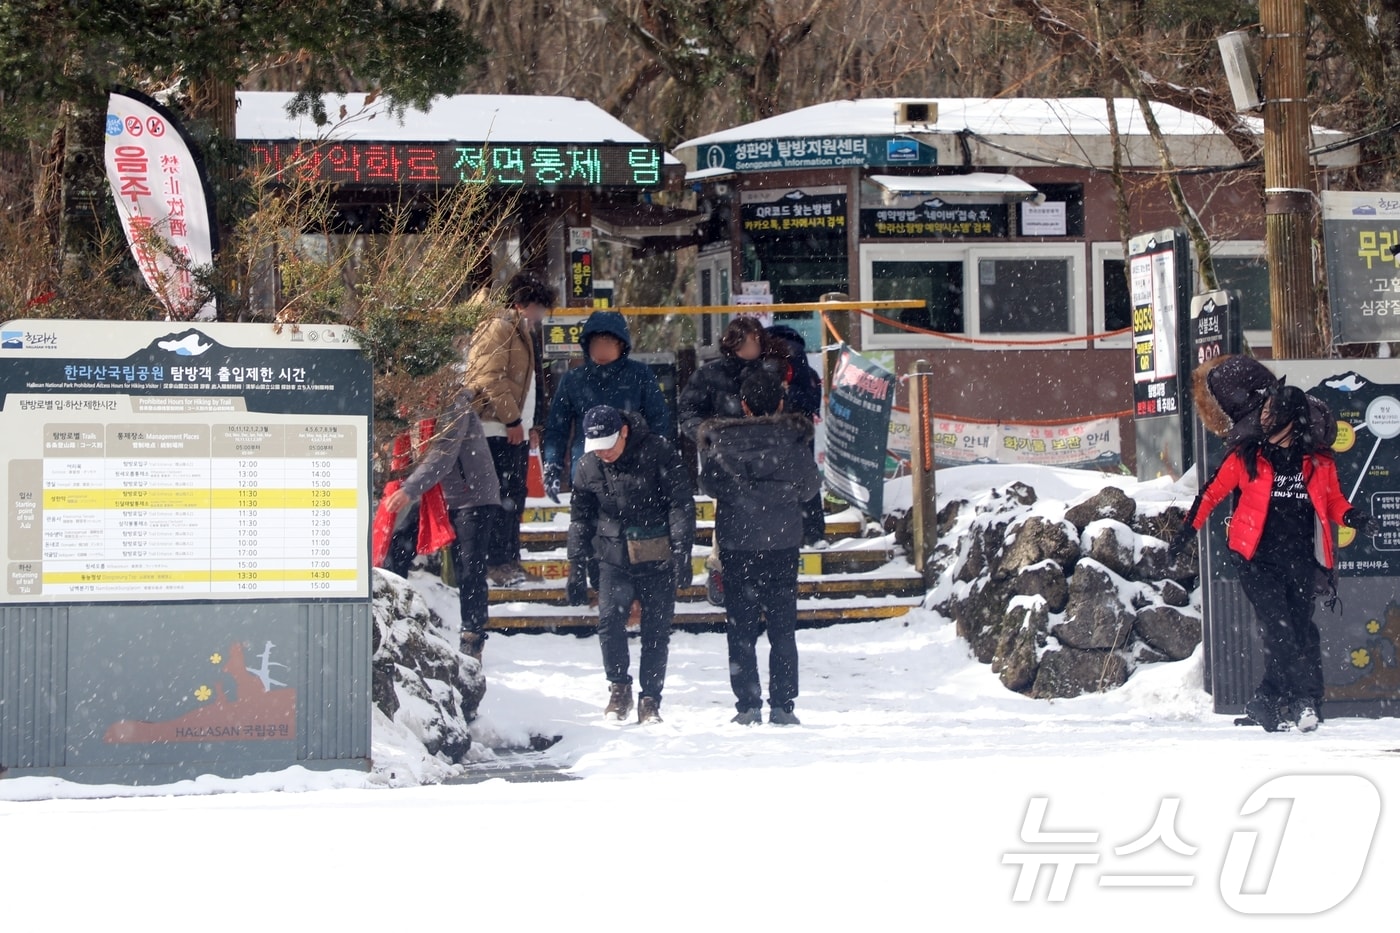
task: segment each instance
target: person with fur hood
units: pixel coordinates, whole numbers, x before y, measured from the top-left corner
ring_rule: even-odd
[[[803,532],[801,503],[818,493],[821,478],[807,448],[814,429],[810,416],[784,412],[784,386],[776,377],[761,371],[749,375],[740,386],[740,403],[746,418],[717,418],[703,423],[698,432],[701,489],[716,500],[715,532],[725,573],[726,628],[731,685],[736,697],[735,723],[750,725],[762,722],[762,694],[756,655],[756,640],[766,624],[769,646],[769,723],[784,725],[800,723],[793,711],[799,687],[796,624],[798,561]]]
[[[1323,678],[1319,630],[1313,618],[1318,573],[1330,574],[1334,565],[1335,524],[1340,523],[1367,533],[1373,528],[1372,518],[1349,503],[1340,487],[1328,434],[1336,431],[1324,404],[1272,375],[1262,365],[1246,357],[1226,357],[1222,363],[1198,372],[1195,397],[1203,422],[1214,431],[1229,425],[1225,460],[1198,495],[1168,550],[1173,558],[1182,553],[1216,506],[1233,494],[1235,502],[1226,537],[1245,594],[1256,614],[1266,667],[1252,698],[1245,704],[1246,720],[1271,732],[1292,728],[1311,732],[1321,721]],[[1314,401],[1326,416],[1318,418]]]

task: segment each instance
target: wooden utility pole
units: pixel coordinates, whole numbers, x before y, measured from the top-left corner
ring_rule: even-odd
[[[1304,59],[1305,31],[1304,0],[1259,0],[1263,36],[1264,137],[1266,249],[1269,270],[1273,357],[1279,359],[1322,358],[1327,344],[1320,322],[1313,276],[1312,235],[1315,195],[1307,152],[1310,131]]]

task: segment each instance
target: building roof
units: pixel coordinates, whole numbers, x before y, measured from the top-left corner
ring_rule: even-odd
[[[428,111],[410,107],[398,117],[390,112],[385,98],[370,99],[364,92],[323,97],[332,122],[319,128],[309,116],[290,117],[286,108],[294,95],[288,92],[239,91],[235,133],[240,140],[299,140],[332,139],[343,141],[544,143],[555,144],[649,143],[653,142],[589,101],[557,96],[507,95],[459,95],[436,97]],[[677,163],[676,158],[667,153],[666,162]]]
[[[1046,164],[1046,160],[1105,167],[1112,164],[1108,110],[1103,98],[960,98],[926,99],[937,106],[937,120],[919,124],[897,124],[899,105],[926,101],[907,98],[878,98],[836,101],[811,106],[689,140],[674,148],[693,169],[721,168],[714,155],[726,146],[768,140],[856,137],[907,137],[938,150],[938,165],[964,165],[960,136],[971,134],[972,165],[1018,167]],[[1207,119],[1166,104],[1153,103],[1152,110],[1179,166],[1229,165],[1240,161],[1240,154],[1221,131]],[[1157,166],[1159,158],[1136,100],[1121,97],[1113,102],[1130,165]],[[1356,150],[1351,148],[1318,156],[1318,162],[1329,165],[1355,164]],[[1312,145],[1318,146],[1343,140],[1342,132],[1312,127]],[[1261,135],[1264,123],[1256,117],[1241,116],[1242,123]]]

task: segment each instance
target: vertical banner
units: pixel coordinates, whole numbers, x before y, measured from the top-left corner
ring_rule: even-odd
[[[110,92],[105,129],[105,162],[107,175],[128,242],[148,286],[168,310],[170,320],[214,320],[216,308],[213,299],[200,302],[191,271],[212,264],[216,245],[216,226],[206,180],[188,137],[170,112],[150,98],[130,90],[120,89]]]
[[[895,375],[846,346],[842,345],[832,374],[826,423],[827,447],[824,474],[826,486],[876,521],[882,518],[885,457],[895,386]]]
[[[593,265],[593,228],[568,227],[570,305],[592,305],[594,294]]]
[[[1330,308],[1334,343],[1388,342],[1400,339],[1400,255],[1400,193],[1323,191],[1321,195],[1323,211],[1323,228]]]

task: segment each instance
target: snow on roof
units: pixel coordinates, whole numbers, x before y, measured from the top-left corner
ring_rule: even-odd
[[[967,174],[932,176],[898,176],[877,174],[869,176],[871,182],[895,195],[913,194],[992,194],[1033,197],[1039,192],[1034,186],[1010,174],[973,172]]]
[[[367,104],[367,94],[326,95],[324,101],[332,122],[319,128],[309,116],[291,117],[285,109],[294,95],[286,92],[243,92],[237,94],[236,136],[241,140],[337,139],[394,142],[475,142],[580,144],[653,142],[589,101],[557,96],[503,95],[454,95],[435,98],[428,112],[410,107],[400,116],[392,115],[383,96]],[[667,153],[667,162],[677,161]]]
[[[1069,135],[1108,135],[1110,127],[1102,98],[993,98],[938,99],[938,121],[920,128],[919,133],[956,133],[967,129],[984,136]],[[876,98],[828,102],[796,110],[680,143],[677,150],[719,142],[735,142],[759,139],[843,135],[887,135],[896,132],[895,115],[901,98]],[[1214,135],[1220,132],[1209,120],[1165,104],[1155,103],[1152,108],[1165,135]],[[1147,128],[1135,99],[1116,99],[1115,108],[1121,133],[1126,135],[1147,134]],[[1262,121],[1245,117],[1246,121],[1262,131]]]
[[[677,154],[714,144],[812,137],[907,135],[924,140],[969,131],[989,139],[1066,138],[1108,137],[1110,128],[1104,99],[1086,98],[958,98],[928,99],[938,107],[937,122],[915,126],[895,124],[898,106],[910,98],[877,98],[835,101],[814,105],[689,140],[675,147]],[[1209,120],[1164,103],[1151,104],[1162,133],[1167,137],[1193,137],[1200,143],[1219,141],[1225,148],[1211,146],[1211,155],[1237,162],[1238,156],[1219,129]],[[1149,137],[1146,123],[1135,99],[1119,98],[1114,103],[1120,133],[1127,137]],[[1344,137],[1342,132],[1313,127],[1314,143],[1334,142]],[[1255,117],[1241,116],[1242,123],[1257,133],[1262,133],[1263,121]],[[1354,149],[1330,155],[1329,163],[1349,153],[1351,162],[1356,158]]]

